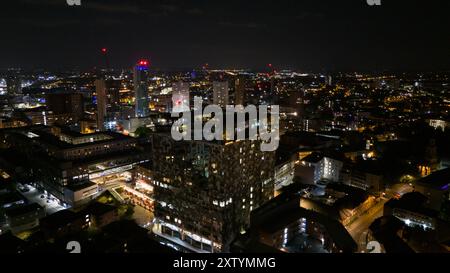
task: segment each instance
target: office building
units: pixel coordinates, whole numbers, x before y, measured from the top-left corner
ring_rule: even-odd
[[[21,94],[22,92],[22,88],[21,83],[22,83],[21,79],[19,75],[10,75],[6,78],[7,92],[8,94],[12,95],[17,94]]]
[[[218,105],[224,108],[225,106],[229,104],[229,93],[228,82],[226,81],[221,82],[217,81],[213,81],[213,104]]]
[[[140,60],[134,69],[134,79],[135,101],[135,117],[144,117],[148,116],[149,112],[149,105],[148,84],[149,62],[145,60]]]
[[[106,83],[106,95],[108,99],[107,100],[108,107],[106,108],[111,108],[112,110],[116,110],[120,105],[120,92],[122,81],[120,80],[108,80],[104,83]]]
[[[344,184],[354,187],[362,189],[372,194],[377,195],[384,191],[385,189],[383,181],[382,168],[375,163],[377,162],[366,161],[362,164],[351,165],[347,164],[342,168],[341,173],[341,179]],[[369,164],[373,162],[375,164]]]
[[[343,166],[343,162],[330,156],[327,156],[321,153],[314,152],[302,159],[297,167],[296,172],[298,176],[302,178],[303,183],[311,184],[315,184],[320,181],[323,180],[330,182],[338,182],[340,179],[340,173]]]
[[[242,77],[238,77],[235,81],[235,105],[244,105],[245,101],[245,88],[246,90],[245,79]]]
[[[107,98],[106,91],[105,80],[101,79],[96,79],[95,82],[96,97],[97,105],[97,128],[99,131],[103,131],[105,126],[104,125],[107,108]]]
[[[0,135],[3,142],[6,146],[14,147],[15,155],[30,163],[33,168],[29,170],[32,174],[38,187],[45,190],[63,202],[73,206],[84,204],[94,198],[98,191],[98,185],[92,182],[105,177],[131,170],[137,164],[145,162],[147,156],[138,148],[136,139],[116,133],[110,132],[83,134],[58,127],[35,126],[15,129],[4,129]]]
[[[50,93],[46,95],[46,102],[47,110],[52,113],[55,118],[59,118],[58,124],[63,124],[71,122],[76,122],[83,117],[84,109],[83,95],[80,93],[63,93]]]

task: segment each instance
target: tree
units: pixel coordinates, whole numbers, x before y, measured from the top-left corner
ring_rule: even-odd
[[[136,136],[140,138],[147,137],[150,135],[151,131],[149,128],[142,126],[140,127],[138,127],[134,133],[135,135]]]

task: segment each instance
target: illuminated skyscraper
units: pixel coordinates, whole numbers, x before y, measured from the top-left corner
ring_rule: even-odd
[[[332,81],[333,83],[332,78],[332,76],[328,76],[326,77],[327,83],[327,85],[332,86]]]
[[[245,91],[245,79],[242,77],[238,77],[235,81],[235,105],[244,105]]]
[[[134,69],[134,79],[135,101],[135,113],[136,117],[144,117],[148,116],[149,112],[148,84],[148,74],[149,62],[146,60],[140,60]]]
[[[96,96],[97,104],[97,127],[100,131],[104,129],[104,124],[106,113],[106,102],[107,98],[106,95],[106,91],[105,80],[101,79],[97,79],[96,81],[95,79]]]
[[[224,107],[229,104],[228,103],[228,96],[229,92],[228,87],[228,82],[224,81],[225,82],[220,82],[216,81],[214,82],[213,83],[213,104],[218,105],[222,107]]]
[[[189,111],[190,96],[189,95],[189,84],[185,82],[179,81],[180,82],[173,83],[172,92],[172,99],[173,107],[172,111],[175,112],[182,112]]]
[[[9,94],[21,94],[22,89],[20,76],[16,75],[11,75],[6,78],[7,92]]]

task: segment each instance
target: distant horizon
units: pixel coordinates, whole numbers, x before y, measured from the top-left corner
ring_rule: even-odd
[[[370,70],[366,69],[354,70],[310,70],[291,68],[281,68],[283,67],[275,69],[277,73],[290,72],[294,73],[317,74],[321,74],[325,75],[332,74],[339,74],[343,73],[350,74],[354,73],[371,74],[385,74],[390,73],[395,74],[408,73],[406,74],[423,73],[432,73],[443,74],[450,73],[450,69],[433,70],[427,69],[398,69]],[[72,67],[50,68],[26,68],[16,67],[0,68],[0,75],[3,73],[7,73],[11,71],[19,71],[22,73],[36,73],[40,72],[57,73],[74,73],[78,72],[85,73],[93,73],[97,71],[111,71],[113,72],[128,71],[132,72],[133,67],[132,65],[128,67],[116,67],[107,69],[98,67],[86,68]],[[217,68],[203,69],[199,67],[185,67],[163,68],[150,66],[150,71],[159,72],[186,73],[194,71],[206,71],[210,72],[231,71],[239,71],[253,73],[265,73],[270,72],[265,68]]]
[[[159,68],[169,70],[199,67],[208,62],[211,67],[228,67],[262,69],[268,63],[288,69],[307,71],[333,71],[436,70],[450,70],[450,43],[449,34],[450,18],[447,13],[450,8],[450,2],[443,0],[424,1],[412,0],[382,1],[381,6],[369,6],[366,0],[337,1],[321,0],[281,0],[215,1],[191,0],[162,2],[158,0],[139,1],[135,0],[98,0],[82,1],[81,6],[68,6],[65,0],[15,0],[2,3],[3,14],[0,19],[3,39],[0,45],[0,68],[13,67],[59,69],[74,68],[89,69],[104,65],[100,48],[107,48],[110,67],[129,67],[140,57],[148,58]]]

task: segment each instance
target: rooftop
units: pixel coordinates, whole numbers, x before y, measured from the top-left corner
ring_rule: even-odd
[[[30,204],[13,208],[9,209],[6,211],[6,215],[9,217],[14,217],[30,213],[38,211],[43,209],[40,205],[36,203],[31,203],[33,204]]]
[[[64,226],[72,222],[79,217],[78,216],[75,212],[74,212],[70,210],[62,210],[57,212],[42,219],[41,220],[41,225],[46,226],[52,227],[53,228],[57,228],[61,226]]]
[[[66,186],[66,188],[72,191],[77,191],[90,187],[97,185],[95,183],[90,181],[86,181],[86,182],[78,184],[70,184]]]
[[[449,190],[450,178],[450,168],[447,168],[442,170],[434,172],[431,174],[417,181],[416,183],[421,185],[431,187],[440,190],[444,191],[448,191]]]
[[[411,192],[405,194],[399,199],[391,199],[384,205],[393,208],[398,208],[411,211],[432,217],[437,217],[437,212],[431,209],[429,209],[424,206],[428,198],[422,194],[418,192]]]
[[[92,202],[94,203],[90,203],[86,208],[79,212],[79,213],[83,214],[100,215],[116,210],[117,209],[113,206],[97,202]]]

